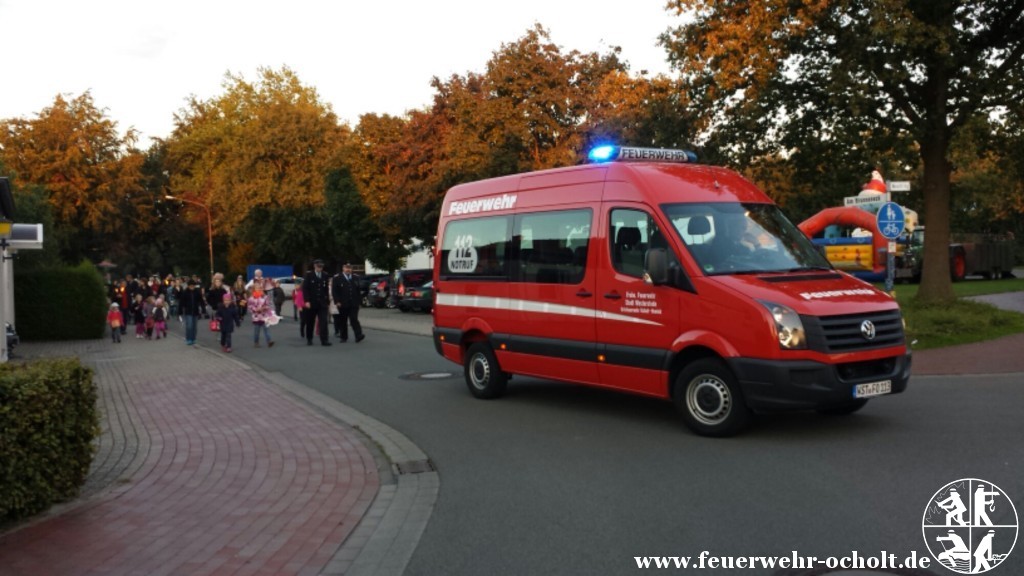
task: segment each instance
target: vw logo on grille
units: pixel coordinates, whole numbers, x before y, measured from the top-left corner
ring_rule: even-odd
[[[876,329],[874,324],[870,320],[866,320],[861,324],[860,329],[861,333],[864,338],[869,341],[874,339],[876,335]]]

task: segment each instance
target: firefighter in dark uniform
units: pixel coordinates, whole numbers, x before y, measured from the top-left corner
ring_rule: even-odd
[[[358,315],[362,300],[359,281],[359,277],[353,274],[351,264],[347,263],[343,265],[342,273],[335,277],[332,284],[332,295],[338,310],[338,328],[340,332],[340,342],[346,342],[348,338],[348,324],[351,323],[356,343],[361,342],[365,338],[358,319]]]
[[[328,335],[328,310],[330,302],[330,277],[323,269],[323,261],[317,258],[314,262],[314,269],[305,275],[302,285],[306,318],[305,325],[307,345],[312,345],[314,328],[316,326],[322,345],[327,346],[331,345]]]

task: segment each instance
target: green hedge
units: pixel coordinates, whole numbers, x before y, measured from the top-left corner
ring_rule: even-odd
[[[88,473],[94,453],[93,441],[100,432],[97,408],[97,390],[91,369],[82,365],[77,358],[41,360],[26,364],[12,363],[0,365],[0,523],[26,517],[47,509],[51,504],[69,499],[77,494]]]
[[[92,264],[85,262],[76,267],[32,270],[20,272],[16,269],[14,274],[16,319],[15,326],[20,338],[29,341],[97,339],[103,337],[108,303],[102,277]]]

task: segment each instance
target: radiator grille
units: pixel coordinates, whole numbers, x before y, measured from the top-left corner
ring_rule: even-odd
[[[901,316],[898,309],[871,313],[817,317],[802,317],[807,334],[809,348],[826,353],[836,353],[875,349],[901,345],[905,342]],[[874,329],[874,338],[868,338],[865,333],[869,333],[872,325]],[[870,326],[865,326],[865,322],[870,322]]]

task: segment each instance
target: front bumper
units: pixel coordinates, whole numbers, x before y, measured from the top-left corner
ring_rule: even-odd
[[[854,399],[853,390],[857,384],[887,380],[892,380],[892,394],[903,392],[906,388],[911,374],[911,355],[908,350],[908,354],[875,360],[832,365],[814,361],[794,361],[733,358],[727,360],[732,371],[736,375],[748,406],[755,411],[782,411],[824,408],[846,404]]]

